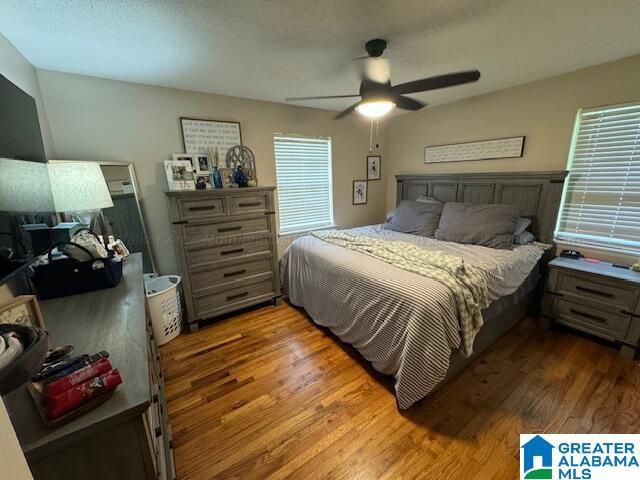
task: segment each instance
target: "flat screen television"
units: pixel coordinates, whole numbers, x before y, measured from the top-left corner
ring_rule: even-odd
[[[29,95],[2,75],[0,75],[0,158],[7,158],[42,162],[46,161],[43,143],[35,100]]]
[[[29,95],[2,75],[0,75],[0,158],[5,158],[41,162],[45,163],[46,159],[35,100]],[[30,262],[28,257],[22,257],[23,251],[19,249],[21,257],[17,258],[6,259],[0,253],[0,286],[17,275],[27,267]],[[0,235],[0,247],[9,247],[16,251],[16,243],[5,233],[10,231],[9,213],[0,211],[0,232],[5,232]],[[42,252],[32,252],[38,254]]]

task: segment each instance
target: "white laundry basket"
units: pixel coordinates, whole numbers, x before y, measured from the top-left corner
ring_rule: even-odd
[[[179,287],[181,281],[181,277],[176,275],[167,275],[154,278],[148,281],[145,286],[147,301],[152,324],[153,331],[157,344],[162,345],[168,342],[180,334],[182,322],[182,310]]]

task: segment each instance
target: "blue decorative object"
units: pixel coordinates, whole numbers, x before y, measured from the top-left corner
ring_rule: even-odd
[[[219,188],[223,188],[223,185],[221,176],[217,166],[214,166],[213,169],[211,176],[211,182],[214,187],[214,188],[218,189]]]
[[[236,184],[240,187],[247,187],[247,177],[245,173],[243,172],[242,168],[238,166],[235,171],[233,179]]]

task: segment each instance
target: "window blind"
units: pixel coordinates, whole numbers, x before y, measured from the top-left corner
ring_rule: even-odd
[[[640,251],[640,102],[631,104],[586,109],[578,112],[569,159],[569,175],[566,184],[555,239],[565,242],[606,247],[636,253]]]
[[[284,134],[274,134],[274,142],[279,210],[279,226],[281,234],[305,231],[333,226],[332,160],[331,153],[331,139]]]

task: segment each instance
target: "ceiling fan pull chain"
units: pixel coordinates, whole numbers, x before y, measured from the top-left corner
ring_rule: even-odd
[[[373,127],[374,121],[372,118],[371,123],[370,134],[370,138],[369,153],[372,153],[373,137]]]

